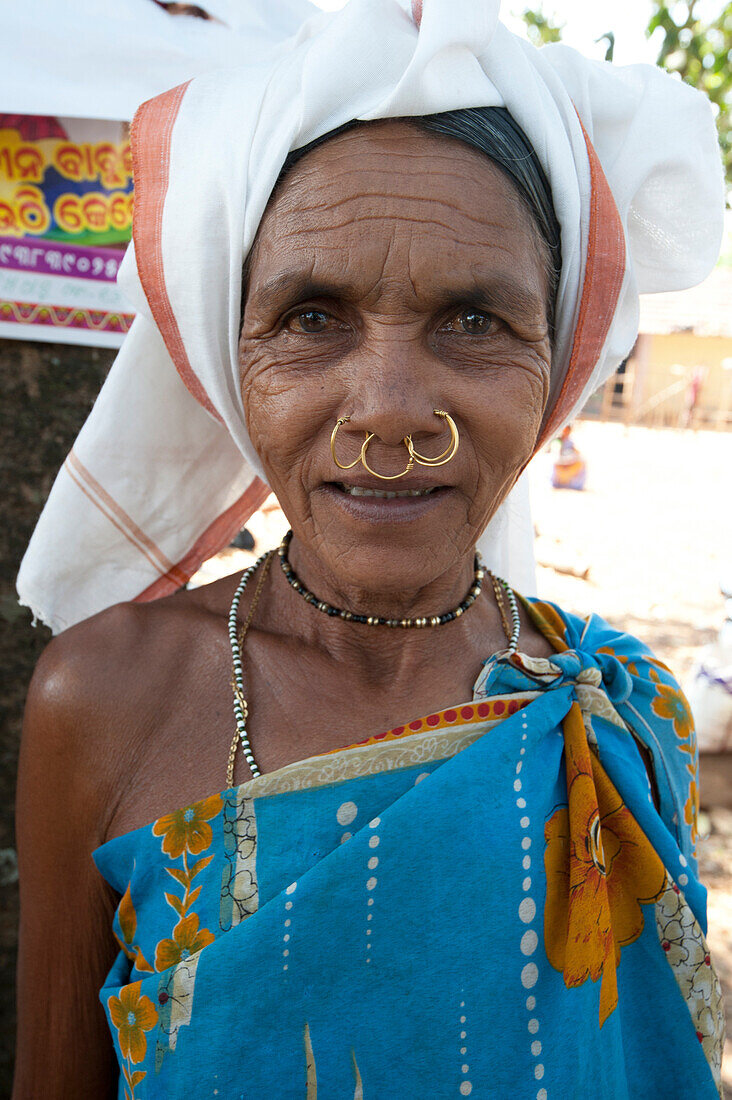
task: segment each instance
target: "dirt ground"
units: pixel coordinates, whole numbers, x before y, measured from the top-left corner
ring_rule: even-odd
[[[583,492],[552,489],[550,482],[552,455],[549,449],[536,457],[530,471],[534,521],[537,534],[537,585],[539,594],[578,614],[598,613],[617,626],[642,638],[685,684],[702,649],[715,640],[725,614],[719,585],[723,576],[732,578],[732,516],[731,499],[732,434],[650,429],[584,421],[575,426],[574,437],[588,464],[588,484]],[[728,1097],[732,1098],[732,810],[707,804],[702,786],[700,865],[708,891],[709,942],[725,991],[728,1024],[724,1077]],[[272,497],[263,510],[251,519],[249,528],[256,542],[253,554],[231,549],[205,565],[198,579],[201,583],[241,568],[278,541],[288,526]]]

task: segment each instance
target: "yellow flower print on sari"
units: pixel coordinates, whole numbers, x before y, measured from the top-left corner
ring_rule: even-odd
[[[167,865],[163,868],[172,881],[170,890],[164,891],[165,900],[177,917],[170,935],[158,941],[154,953],[155,970],[160,973],[168,972],[158,987],[160,1006],[160,1027],[156,1049],[156,1067],[164,1055],[174,1050],[179,1028],[190,1025],[199,952],[215,941],[215,933],[200,925],[200,916],[193,909],[204,887],[194,882],[215,858],[215,853],[204,854],[213,842],[212,820],[223,812],[224,802],[220,795],[213,795],[158,819],[152,827],[153,836],[162,837],[161,847],[171,864],[180,861],[178,866]]]
[[[199,918],[197,914],[192,913],[179,921],[174,929],[172,938],[162,940],[157,944],[155,960],[156,970],[161,971],[180,963],[199,951],[204,947],[213,942],[215,937],[211,931],[205,928],[199,930]]]
[[[657,684],[660,680],[656,670],[660,670],[668,675],[672,675],[667,665],[649,653],[645,653],[636,658],[632,658],[625,654],[617,652],[615,648],[609,645],[604,645],[597,648],[596,653],[601,654],[607,654],[616,658],[627,670],[633,677],[642,678],[646,675],[640,665],[650,666],[649,675]]]
[[[650,676],[656,685],[656,694],[651,704],[654,714],[661,718],[672,722],[675,734],[681,740],[687,740],[692,738],[694,734],[693,718],[688,704],[683,694],[678,688],[663,684],[655,670],[651,668]]]
[[[597,648],[597,654],[606,654],[616,658],[626,669],[631,676],[637,677],[641,676],[637,663],[624,654],[617,653],[614,648],[608,645],[605,645]]]
[[[209,847],[212,841],[212,830],[208,822],[221,812],[223,805],[220,795],[214,795],[158,819],[153,826],[153,835],[163,837],[162,850],[175,859],[179,857],[185,852],[197,854]]]
[[[182,867],[165,867],[166,872],[183,891],[183,896],[173,892],[165,892],[165,899],[179,918],[170,937],[159,940],[155,952],[155,969],[161,971],[185,961],[216,939],[208,928],[199,928],[199,916],[191,910],[201,893],[201,886],[193,886],[194,880],[215,858],[211,853],[190,864],[188,854],[199,855],[212,845],[213,835],[210,821],[223,811],[223,801],[220,795],[214,795],[159,819],[153,826],[153,835],[163,836],[162,849],[174,861],[182,857]]]
[[[665,868],[595,757],[591,754],[579,706],[575,703],[564,721],[565,753],[569,805],[556,810],[545,826],[545,861],[547,892],[544,921],[545,947],[549,963],[563,974],[567,989],[601,979],[599,1022],[601,1027],[618,1003],[616,968],[620,960],[621,948],[635,941],[645,927],[641,904],[655,900],[664,889]]]
[[[158,1020],[158,1015],[150,998],[141,994],[141,980],[121,988],[119,995],[108,998],[108,1008],[113,1025],[117,1029],[120,1048],[123,1057],[136,1064],[144,1060],[147,1048],[147,1041],[145,1033],[154,1028]]]

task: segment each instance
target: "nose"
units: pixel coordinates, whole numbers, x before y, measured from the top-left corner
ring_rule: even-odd
[[[349,421],[343,425],[343,433],[355,433],[362,443],[364,432],[373,433],[374,439],[370,448],[375,453],[386,448],[399,447],[408,435],[431,454],[430,441],[445,434],[445,421],[434,413],[437,408],[444,408],[446,394],[433,392],[434,386],[430,371],[426,364],[421,363],[419,353],[405,354],[403,349],[395,350],[395,355],[380,354],[369,357],[369,361],[353,371],[351,393],[343,402],[350,400],[352,407],[343,409],[342,415],[349,415]]]

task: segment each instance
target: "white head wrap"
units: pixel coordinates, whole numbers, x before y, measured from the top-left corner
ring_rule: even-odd
[[[349,120],[419,115],[472,106],[505,106],[527,134],[548,177],[561,230],[563,262],[558,294],[554,367],[564,380],[541,440],[567,420],[630,352],[637,334],[639,292],[679,290],[701,281],[713,266],[721,240],[723,204],[722,176],[711,109],[702,95],[651,66],[620,67],[594,62],[561,45],[537,50],[498,21],[499,0],[426,0],[420,27],[396,0],[351,0],[341,12],[310,18],[295,37],[261,62],[255,56],[239,69],[203,75],[142,105],[132,126],[136,207],[133,237],[119,280],[139,315],[51,492],[18,577],[21,600],[58,631],[120,600],[156,598],[176,589],[209,556],[226,544],[268,493],[245,427],[237,364],[242,266],[287,153]],[[488,563],[518,587],[530,585],[531,535],[528,514],[515,492],[487,529],[482,546]]]

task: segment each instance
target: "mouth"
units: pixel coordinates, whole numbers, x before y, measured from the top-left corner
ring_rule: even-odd
[[[396,491],[369,488],[341,483],[335,483],[337,488],[342,492],[353,497],[368,497],[388,500],[424,497],[431,495],[439,488],[434,486],[420,489],[408,489]]]
[[[379,488],[342,482],[327,482],[320,487],[324,498],[337,508],[344,517],[348,516],[352,522],[382,525],[391,525],[417,521],[431,513],[446,498],[456,491],[453,487],[441,485],[423,486],[413,484],[406,488]]]

